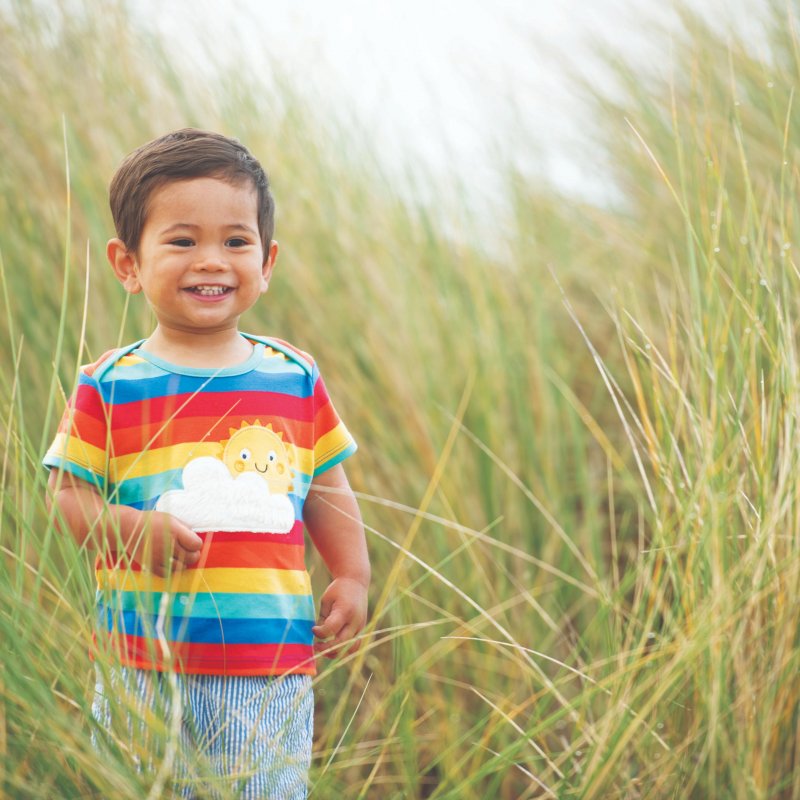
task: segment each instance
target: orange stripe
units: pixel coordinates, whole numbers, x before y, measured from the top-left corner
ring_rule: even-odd
[[[230,567],[305,570],[303,528],[302,522],[296,521],[290,534],[262,534],[250,532],[231,532],[217,531],[212,533],[204,532],[198,534],[204,543],[199,564],[186,570],[192,570],[198,567]],[[95,562],[96,570],[106,569],[138,572],[142,570],[141,564],[109,551],[104,558],[99,555]]]
[[[315,418],[315,435],[317,439],[335,428],[340,422],[339,418],[332,404],[328,403],[317,411]]]
[[[162,421],[153,422],[130,428],[114,430],[115,455],[119,456],[140,452],[146,445],[150,449],[157,449],[179,443],[207,441],[216,442],[227,440],[230,436],[229,429],[234,428],[238,429],[244,421],[250,425],[256,420],[253,416],[229,415],[222,425],[218,416],[210,416],[175,418],[167,425]],[[280,427],[274,426],[276,431],[284,431],[284,441],[296,443],[307,447],[313,433],[313,425],[307,422],[288,420],[284,418],[279,423]],[[273,419],[268,415],[263,415],[259,418],[264,426]]]
[[[210,547],[204,563],[204,568],[227,567],[258,568],[267,568],[293,570],[301,570],[305,569],[303,545],[276,545],[271,542],[214,542]]]
[[[68,432],[70,419],[72,419],[72,435],[77,437],[84,441],[104,449],[107,431],[104,419],[98,419],[78,409],[72,411],[68,408],[60,421],[59,432]]]

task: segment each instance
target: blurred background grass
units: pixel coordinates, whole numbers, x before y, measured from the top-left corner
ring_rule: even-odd
[[[671,40],[673,72],[669,82],[608,57],[618,89],[611,98],[586,89],[599,155],[612,170],[616,203],[599,208],[534,180],[509,156],[503,165],[510,222],[488,243],[464,197],[468,175],[424,192],[442,202],[416,202],[389,179],[365,132],[308,101],[287,79],[267,85],[246,70],[220,66],[202,85],[183,74],[164,43],[117,2],[41,4],[22,0],[0,6],[0,250],[4,306],[0,371],[2,484],[0,770],[6,797],[153,797],[154,774],[136,771],[123,746],[97,753],[90,743],[93,673],[86,652],[94,590],[89,556],[55,532],[44,506],[44,473],[38,465],[79,365],[117,343],[147,335],[152,322],[144,305],[127,301],[103,260],[111,230],[106,184],[122,156],[152,136],[186,124],[215,129],[244,140],[270,171],[278,204],[279,267],[266,300],[245,319],[243,329],[285,337],[316,355],[338,407],[362,448],[347,470],[362,499],[374,567],[372,639],[359,655],[324,668],[317,682],[318,710],[312,797],[467,798],[800,798],[798,614],[800,511],[798,483],[797,237],[800,55],[794,6],[759,4],[769,50],[759,54],[685,9]],[[314,581],[323,586],[322,566],[314,559]]]

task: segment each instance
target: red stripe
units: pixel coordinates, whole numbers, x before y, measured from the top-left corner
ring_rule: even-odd
[[[201,532],[196,535],[205,541],[200,561],[189,569],[222,567],[265,568],[300,570],[305,570],[304,552],[303,521],[296,521],[290,533],[286,534],[257,533],[249,531],[229,532],[225,531]],[[125,558],[119,559],[114,553],[108,553],[105,560],[105,566],[109,569],[120,569],[138,572],[143,568],[135,561],[128,564]],[[101,567],[101,561],[98,557],[97,568]]]
[[[104,449],[106,438],[106,426],[102,410],[92,409],[92,413],[76,408],[68,407],[63,414],[58,427],[59,432],[68,432],[70,420],[72,420],[72,435],[76,436],[83,441]],[[93,414],[98,413],[99,417]],[[87,406],[83,404],[83,409]]]
[[[206,558],[200,560],[205,568],[221,568],[226,567],[295,570],[305,570],[304,545],[285,545],[277,547],[271,542],[215,542],[208,549]]]
[[[139,452],[146,446],[151,450],[176,444],[205,441],[210,442],[219,442],[230,438],[230,428],[238,429],[242,423],[253,424],[257,418],[265,426],[271,422],[275,430],[284,434],[284,441],[309,449],[312,449],[313,423],[287,419],[279,419],[270,414],[261,413],[257,416],[231,415],[221,421],[219,416],[189,416],[186,409],[165,426],[164,420],[160,420],[123,429],[115,426],[114,435],[115,455],[120,456]]]
[[[320,375],[318,376],[314,384],[313,391],[315,406],[318,408],[331,401],[325,384]]]
[[[219,417],[235,414],[242,418],[253,419],[264,416],[264,409],[269,407],[271,416],[286,418],[308,422],[313,421],[314,395],[303,398],[281,393],[253,391],[234,394],[230,392],[204,392],[197,394],[188,393],[155,397],[144,400],[113,405],[111,428],[115,430],[143,425],[150,421],[174,419],[176,414],[180,417]]]
[[[225,531],[198,533],[201,538],[209,537],[213,535],[215,542],[253,542],[255,543],[264,542],[281,545],[302,543],[302,522],[296,521],[290,534],[276,534],[262,533],[250,531]]]
[[[124,665],[144,669],[166,670],[189,674],[262,675],[294,673],[316,675],[313,648],[309,645],[285,644],[221,644],[170,643],[171,658],[165,658],[157,641],[147,638],[110,634],[106,640],[109,647],[117,646],[120,660]],[[96,636],[95,647],[100,647]]]

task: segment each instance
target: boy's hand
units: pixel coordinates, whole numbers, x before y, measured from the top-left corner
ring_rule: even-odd
[[[177,518],[166,513],[153,511],[141,511],[126,505],[107,503],[101,496],[96,487],[64,471],[52,469],[47,484],[53,494],[48,494],[48,506],[55,502],[59,510],[58,525],[64,524],[79,544],[91,543],[102,552],[115,549],[122,543],[128,556],[160,577],[170,572],[194,565],[200,560],[203,543],[201,538]]]
[[[313,634],[322,641],[314,645],[315,652],[332,659],[343,650],[342,645],[351,640],[364,628],[367,616],[367,588],[356,579],[341,577],[333,580],[321,597],[321,611],[318,624],[312,628]],[[353,653],[359,648],[361,642],[357,641],[344,651],[348,654]]]
[[[203,542],[199,536],[176,517],[162,512],[142,512],[142,522],[126,544],[126,551],[129,557],[150,570],[157,576],[164,577],[169,573],[181,570],[185,567],[195,565],[200,559]]]

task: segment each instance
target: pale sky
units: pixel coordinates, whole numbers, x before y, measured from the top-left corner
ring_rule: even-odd
[[[448,170],[490,172],[497,153],[520,145],[505,138],[515,114],[532,136],[525,139],[529,152],[516,154],[520,161],[534,162],[562,188],[594,194],[603,190],[587,170],[591,155],[581,150],[578,140],[591,122],[570,92],[569,71],[578,70],[602,82],[602,72],[591,56],[589,41],[604,40],[624,57],[651,68],[668,68],[670,53],[653,51],[652,20],[670,19],[670,3],[659,0],[459,0],[163,0],[140,0],[135,4],[168,35],[174,49],[196,59],[202,47],[191,26],[207,32],[206,45],[224,61],[226,46],[252,60],[253,68],[269,72],[270,59],[276,58],[299,85],[352,110],[374,136],[375,144],[390,164],[410,160],[435,173]],[[760,0],[698,0],[699,8],[719,25],[746,29],[749,14]]]

